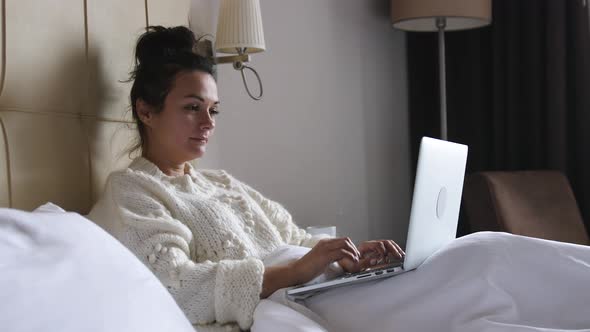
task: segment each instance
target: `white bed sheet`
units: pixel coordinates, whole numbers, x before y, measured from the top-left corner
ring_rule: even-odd
[[[432,256],[417,270],[385,280],[331,290],[312,297],[303,302],[306,306],[299,315],[293,311],[302,308],[294,302],[287,303],[283,289],[277,292],[270,298],[275,302],[263,301],[255,314],[253,332],[288,331],[310,332],[315,331],[455,331],[459,332],[486,331],[535,332],[546,331],[590,331],[590,247],[493,232],[481,232],[458,239]],[[291,259],[305,252],[295,249],[290,252]],[[284,258],[290,256],[282,252]],[[317,323],[312,320],[318,316]],[[309,314],[308,307],[313,313]]]
[[[458,239],[429,258],[419,269],[388,279],[328,291],[305,300],[306,306],[330,323],[330,331],[455,331],[459,332],[486,331],[536,332],[545,331],[590,331],[590,247],[519,236],[504,233],[482,232]]]

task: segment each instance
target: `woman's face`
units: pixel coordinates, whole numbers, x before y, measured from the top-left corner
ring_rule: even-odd
[[[165,100],[163,110],[159,113],[150,113],[149,125],[145,120],[148,133],[148,149],[150,154],[174,163],[181,163],[201,157],[205,152],[208,141],[214,132],[215,124],[214,116],[218,113],[219,102],[216,83],[210,74],[199,71],[186,71],[178,74],[168,95]]]

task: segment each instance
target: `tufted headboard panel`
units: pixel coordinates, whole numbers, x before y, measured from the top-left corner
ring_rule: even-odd
[[[107,176],[112,170],[124,167],[130,162],[126,149],[130,147],[135,137],[128,100],[130,83],[124,83],[133,64],[133,45],[147,25],[187,25],[190,0],[59,0],[3,0],[0,18],[1,35],[0,72],[0,206],[30,210],[50,200],[68,210],[87,213],[102,191]]]

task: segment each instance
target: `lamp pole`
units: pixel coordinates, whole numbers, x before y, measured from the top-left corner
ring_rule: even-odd
[[[440,97],[440,118],[441,140],[448,140],[447,131],[447,107],[446,84],[445,50],[445,43],[444,30],[446,26],[446,17],[436,17],[436,26],[438,30],[438,40],[439,62],[439,75]]]

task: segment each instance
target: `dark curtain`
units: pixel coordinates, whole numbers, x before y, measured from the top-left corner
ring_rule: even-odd
[[[493,24],[485,28],[446,33],[448,117],[448,140],[470,145],[467,172],[495,170],[554,169],[563,171],[570,181],[587,227],[590,231],[590,33],[587,9],[583,0],[493,0]],[[413,160],[416,164],[419,141],[422,136],[439,137],[439,114],[437,33],[407,33],[410,121]],[[459,235],[469,232],[462,212],[459,229]]]

